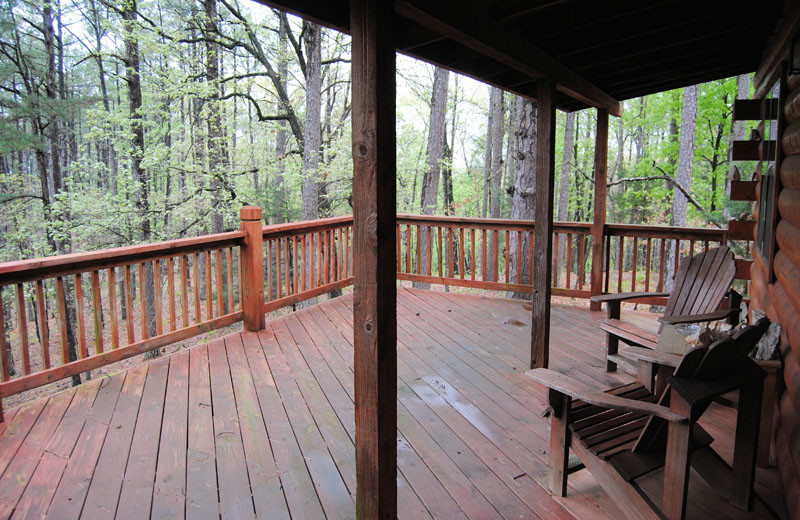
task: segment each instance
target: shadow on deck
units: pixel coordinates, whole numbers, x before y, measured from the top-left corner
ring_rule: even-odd
[[[10,410],[0,428],[0,518],[47,516],[62,518],[220,518],[355,518],[355,477],[351,294],[268,322],[265,332],[234,334]],[[544,391],[525,377],[530,339],[530,313],[523,302],[405,288],[398,293],[398,507],[400,518],[543,518],[616,519],[622,516],[586,470],[572,475],[567,498],[553,498],[546,491],[549,421],[541,416],[546,406]],[[552,306],[551,367],[600,388],[631,381],[630,375],[604,373],[603,337],[598,328],[602,315],[579,306]],[[718,498],[696,474],[692,476],[688,518],[770,518],[763,514],[737,511]],[[735,410],[718,406],[707,412],[704,427],[715,437],[718,450],[730,461]],[[756,491],[778,510],[780,486],[775,470],[759,470]],[[661,483],[657,474],[641,484],[646,491],[658,495]],[[639,321],[653,320],[642,312]]]

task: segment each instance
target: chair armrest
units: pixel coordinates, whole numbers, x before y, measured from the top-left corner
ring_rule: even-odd
[[[638,361],[642,361],[665,366],[676,367],[681,363],[682,356],[665,352],[662,352],[647,348],[631,346],[621,347],[621,353],[628,357]]]
[[[620,397],[596,390],[579,381],[552,370],[541,368],[527,371],[526,375],[535,381],[551,389],[593,405],[655,416],[671,422],[681,423],[688,421],[687,417],[672,412],[666,407],[657,404],[629,399]]]
[[[685,401],[691,405],[701,401],[707,401],[741,387],[749,381],[762,380],[767,374],[752,360],[748,359],[735,373],[725,378],[708,381],[671,376],[669,382],[671,389],[679,394]]]
[[[592,302],[597,302],[601,303],[606,302],[613,302],[652,297],[669,297],[670,293],[668,292],[626,292],[628,293],[606,294],[593,296],[590,298]]]
[[[715,321],[728,318],[731,314],[740,312],[738,308],[732,308],[728,309],[722,309],[708,313],[692,315],[666,316],[658,318],[658,321],[668,324],[695,323]]]

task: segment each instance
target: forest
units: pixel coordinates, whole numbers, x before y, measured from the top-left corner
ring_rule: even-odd
[[[114,2],[103,0],[1,0],[0,19],[0,219],[3,227],[0,260],[5,261],[218,232],[238,226],[238,208],[247,203],[263,206],[266,224],[351,213],[349,37],[252,2],[233,0],[161,0]],[[398,212],[532,219],[533,211],[524,194],[534,191],[536,103],[433,66],[400,56],[398,60],[397,151]],[[609,222],[724,226],[729,216],[741,212],[725,196],[731,174],[728,161],[732,101],[749,93],[750,78],[746,75],[625,101],[624,116],[609,122]],[[595,111],[558,113],[556,220],[591,221]]]

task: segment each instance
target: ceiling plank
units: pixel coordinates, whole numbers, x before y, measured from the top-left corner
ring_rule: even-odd
[[[753,82],[755,89],[755,97],[760,98],[765,96],[776,80],[777,74],[780,68],[780,63],[788,53],[792,36],[800,30],[800,3],[793,3],[783,15],[764,52],[762,61],[755,74]]]
[[[621,106],[617,100],[560,63],[514,30],[509,30],[506,25],[481,16],[477,13],[467,11],[463,5],[457,5],[451,0],[441,0],[437,2],[423,2],[419,0],[396,0],[395,5],[396,12],[401,15],[508,66],[524,72],[533,78],[546,77],[555,81],[560,92],[595,107],[608,109],[609,113],[616,116],[621,116]]]

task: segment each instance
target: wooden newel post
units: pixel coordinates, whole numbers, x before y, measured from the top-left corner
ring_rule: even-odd
[[[608,111],[604,109],[597,109],[597,121],[595,151],[595,179],[594,202],[594,215],[592,229],[592,258],[591,281],[591,296],[602,294],[604,251],[604,230],[606,218],[607,170],[608,130]],[[601,303],[590,302],[590,310],[595,311],[601,310]]]
[[[262,230],[262,208],[255,206],[243,206],[240,211],[240,228],[246,235],[240,250],[241,260],[241,272],[240,276],[244,329],[248,331],[257,331],[265,329],[265,321],[263,309],[264,301],[263,235]]]

